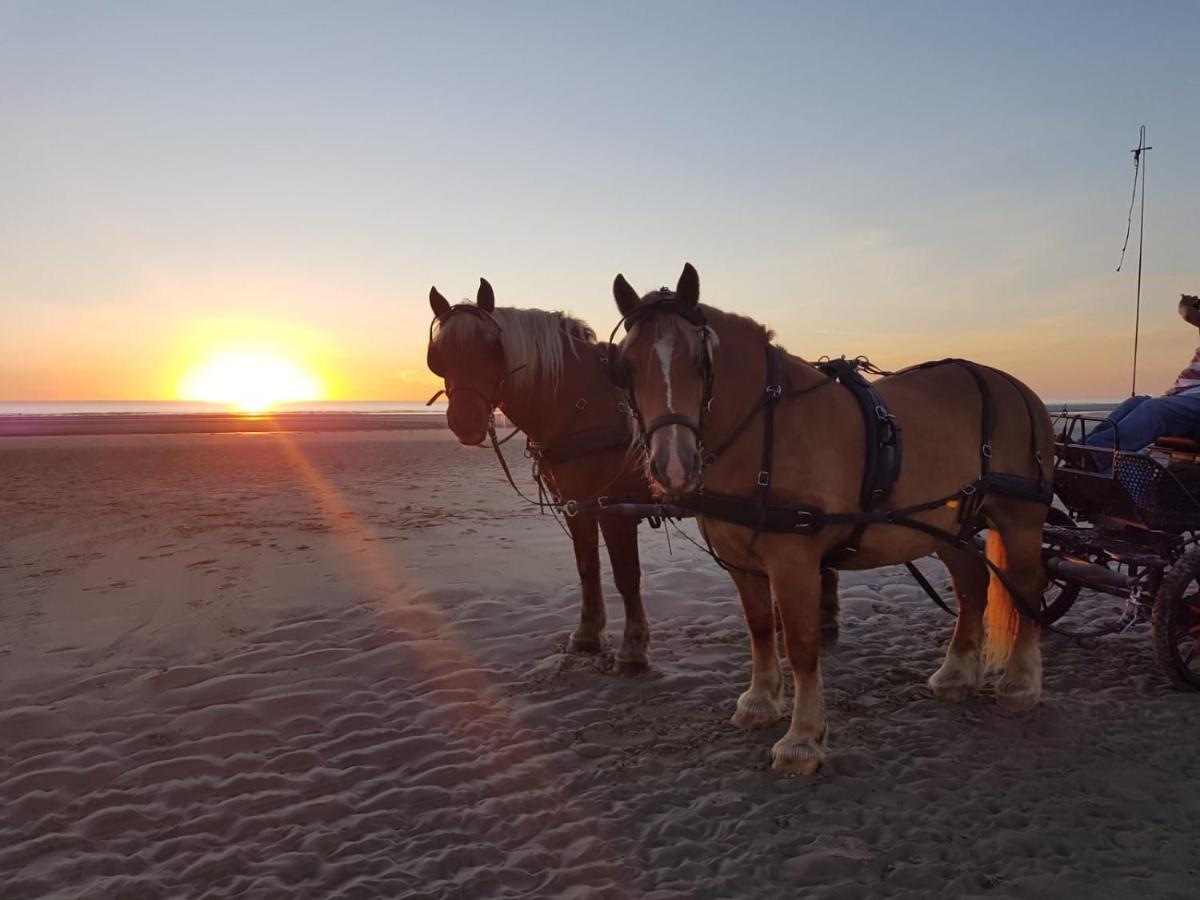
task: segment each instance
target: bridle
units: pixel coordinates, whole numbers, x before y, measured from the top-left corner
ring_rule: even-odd
[[[654,298],[643,301],[631,312],[620,320],[611,332],[609,342],[614,347],[610,355],[610,381],[627,393],[630,410],[638,426],[641,440],[648,456],[652,437],[659,429],[674,425],[686,428],[692,432],[703,457],[703,433],[706,416],[712,405],[714,376],[710,333],[706,318],[698,305],[686,305],[678,301],[676,293],[665,287],[655,292]],[[679,317],[695,328],[700,344],[700,370],[703,382],[703,391],[698,416],[692,416],[684,413],[668,412],[646,422],[635,398],[632,378],[622,363],[613,340],[622,325],[627,333],[632,326],[659,313],[668,313]]]
[[[453,307],[448,311],[434,316],[429,327],[429,340],[427,352],[427,367],[436,375],[445,378],[447,373],[442,359],[434,344],[434,326],[444,327],[447,321],[455,315],[473,315],[493,328],[498,340],[503,333],[501,326],[491,314],[475,305],[461,304]],[[476,395],[483,401],[489,412],[491,423],[490,427],[494,427],[495,410],[503,406],[503,391],[510,376],[525,368],[524,364],[505,372],[493,389],[489,390],[471,382],[458,380],[455,386],[454,393],[462,390]],[[426,406],[431,406],[441,395],[452,396],[448,389],[440,389],[427,401]],[[501,343],[500,352],[503,358],[503,348]]]

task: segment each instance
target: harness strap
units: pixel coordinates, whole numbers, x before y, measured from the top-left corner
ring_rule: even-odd
[[[495,454],[508,481],[512,488],[522,499],[544,511],[547,505],[544,498],[544,489],[540,477],[536,479],[539,489],[539,500],[534,500],[526,495],[516,484],[509,467],[500,448],[501,443],[497,438],[494,422],[489,422],[488,429],[488,435]]]
[[[549,442],[527,441],[527,449],[531,457],[541,463],[548,465],[561,464],[603,451],[628,446],[631,436],[626,423],[618,425],[600,426],[569,434]]]
[[[775,411],[783,392],[783,382],[784,374],[780,351],[769,342],[766,346],[766,361],[767,381],[764,393],[764,427],[761,466],[756,478],[756,486],[758,510],[758,522],[755,534],[750,546],[751,551],[762,529],[769,505],[770,488],[773,460]]]
[[[913,562],[909,562],[904,564],[909,573],[917,583],[925,592],[939,607],[952,616],[956,616],[958,614],[947,605],[940,594]]]
[[[856,401],[864,420],[865,448],[863,476],[860,491],[860,507],[863,512],[871,512],[886,503],[899,476],[902,462],[901,429],[876,389],[861,374],[859,369],[862,364],[857,360],[836,359],[822,363],[821,368],[831,374],[848,389]],[[863,520],[856,525],[846,541],[825,555],[821,564],[835,568],[856,552],[870,523]]]
[[[705,451],[703,461],[706,466],[715,462],[740,437],[766,405],[768,396],[765,392],[715,450]],[[836,377],[827,374],[823,381],[801,388],[789,390],[785,388],[780,400],[789,400],[809,393],[836,382]],[[779,360],[782,367],[782,356]]]
[[[695,418],[689,415],[680,413],[668,413],[656,417],[647,424],[644,430],[644,440],[648,442],[653,434],[659,429],[673,425],[681,426],[690,430],[699,437],[701,430],[701,423]]]
[[[966,370],[976,383],[981,399],[981,441],[980,445],[981,461],[981,473],[985,477],[991,473],[991,437],[994,425],[994,413],[991,392],[983,376],[975,365],[965,360],[953,359],[952,363]]]

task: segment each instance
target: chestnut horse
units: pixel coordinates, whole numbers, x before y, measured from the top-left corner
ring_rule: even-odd
[[[839,568],[862,569],[904,563],[935,552],[951,572],[960,613],[943,663],[928,681],[935,697],[962,702],[979,690],[986,667],[1003,670],[994,690],[998,702],[1009,709],[1031,709],[1041,696],[1040,627],[1018,613],[1009,588],[1024,598],[1039,598],[1045,583],[1041,536],[1052,469],[1053,430],[1043,404],[1026,386],[998,370],[962,361],[928,364],[873,381],[881,415],[891,414],[902,429],[903,451],[896,480],[883,509],[897,512],[888,522],[880,512],[863,531],[850,522],[860,516],[868,429],[857,398],[828,374],[797,357],[770,348],[772,333],[753,320],[699,304],[699,277],[689,263],[674,290],[639,296],[619,274],[613,292],[628,331],[613,361],[613,379],[628,387],[648,453],[648,471],[660,496],[692,503],[707,542],[728,568],[742,600],[753,656],[750,687],[738,699],[732,723],[748,728],[772,725],[787,712],[777,650],[773,606],[780,618],[794,689],[790,729],[772,748],[773,768],[787,774],[812,774],[825,756],[828,730],[819,669],[819,571],[823,561],[837,556]],[[755,498],[768,489],[775,528],[728,513],[740,500],[720,506],[715,498]],[[964,538],[990,526],[986,550],[995,575]],[[814,528],[779,525],[781,515],[795,512],[821,524]],[[772,424],[765,429],[764,386],[774,399]],[[1033,483],[1038,491],[1006,490],[992,482]],[[768,385],[769,358],[777,359],[781,385]],[[707,514],[705,497],[711,497],[720,516]],[[853,537],[857,552],[837,553]],[[956,531],[958,542],[942,539]]]
[[[623,393],[609,384],[605,346],[597,345],[593,331],[582,322],[558,312],[496,307],[493,288],[481,278],[476,304],[465,303],[453,306],[433,287],[429,302],[435,315],[428,352],[429,368],[444,378],[448,425],[463,445],[482,445],[488,437],[495,408],[528,435],[527,449],[555,501],[589,504],[602,497],[614,501],[650,502],[651,498],[639,454],[632,453],[629,417]],[[603,647],[606,623],[599,559],[599,535],[603,533],[616,585],[625,606],[624,636],[615,657],[618,673],[638,674],[648,667],[649,628],[642,600],[636,518],[582,512],[564,517],[573,544],[582,591],[581,620],[568,641],[569,653],[598,653]]]

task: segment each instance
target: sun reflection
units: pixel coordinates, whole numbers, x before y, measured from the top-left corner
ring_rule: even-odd
[[[178,386],[178,394],[182,399],[227,404],[247,413],[263,413],[282,403],[317,400],[323,399],[326,392],[320,378],[280,354],[259,350],[217,350],[183,374]]]

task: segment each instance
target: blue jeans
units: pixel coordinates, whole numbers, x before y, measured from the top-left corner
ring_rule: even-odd
[[[1200,437],[1200,389],[1193,389],[1183,393],[1153,397],[1135,396],[1126,399],[1108,416],[1106,421],[1095,428],[1085,441],[1086,445],[1110,448],[1119,440],[1118,450],[1139,451],[1162,436]]]

